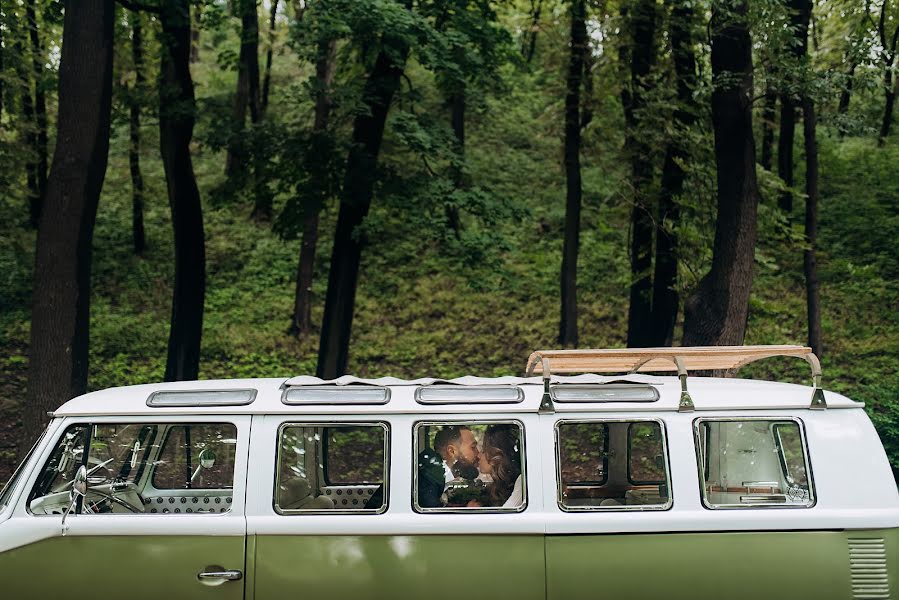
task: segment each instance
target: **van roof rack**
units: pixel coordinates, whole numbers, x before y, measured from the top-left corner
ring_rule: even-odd
[[[694,405],[687,388],[688,371],[726,371],[727,376],[741,367],[758,360],[774,357],[795,357],[804,359],[811,366],[813,393],[810,409],[823,409],[827,407],[820,385],[822,372],[819,360],[809,347],[793,345],[767,345],[762,346],[727,346],[563,350],[539,350],[532,353],[528,359],[526,375],[533,375],[540,367],[547,390],[544,401],[550,403],[546,408],[551,410],[551,401],[548,391],[548,383],[552,374],[571,373],[610,373],[667,372],[676,371],[681,382],[680,411],[694,411]]]

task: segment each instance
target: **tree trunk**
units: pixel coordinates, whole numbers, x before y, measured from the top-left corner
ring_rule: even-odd
[[[171,323],[165,377],[166,381],[194,380],[198,375],[205,291],[205,247],[201,202],[193,170],[190,148],[195,118],[194,88],[189,67],[190,47],[190,0],[169,0],[161,5],[162,38],[159,94],[160,98],[159,122],[160,130],[160,147],[173,223],[175,248],[175,276]]]
[[[838,108],[838,114],[843,115],[847,114],[851,99],[851,95],[854,87],[854,76],[858,65],[856,59],[852,57],[846,76],[846,83],[841,92]]]
[[[202,3],[197,3],[194,7],[191,35],[190,64],[199,63],[200,37],[202,25]]]
[[[226,174],[230,177],[247,174],[247,149],[242,139],[248,108],[249,110],[251,123],[257,123],[259,116],[259,73],[258,50],[259,37],[258,32],[258,19],[256,11],[256,0],[236,0],[235,3],[240,12],[241,22],[241,38],[238,69],[238,77],[232,112],[233,130],[226,157]]]
[[[802,41],[798,44],[790,44],[788,50],[792,60],[792,69],[788,69],[785,78],[786,91],[781,94],[780,133],[778,143],[778,175],[789,189],[794,185],[794,148],[796,113],[798,107],[796,89],[800,82],[792,72],[799,67],[806,54],[807,44],[808,21],[803,18],[805,0],[789,0],[788,4],[790,25],[796,39]],[[791,191],[785,190],[780,194],[778,202],[780,209],[788,215],[792,213],[793,205],[793,195]]]
[[[530,29],[525,37],[524,51],[523,53],[528,64],[532,62],[535,51],[543,0],[536,0],[535,4],[532,0],[532,21]]]
[[[326,180],[331,174],[321,171],[310,173],[313,187],[321,193],[320,201],[314,206],[307,206],[304,218],[304,225],[297,274],[293,315],[288,333],[297,337],[301,337],[309,333],[312,327],[311,314],[313,276],[318,237],[319,217],[329,186]],[[325,146],[328,140],[329,117],[332,103],[331,90],[335,70],[336,48],[336,39],[320,40],[316,61],[316,86],[315,111],[312,138],[309,150],[313,157]],[[307,160],[311,165],[316,163]]]
[[[631,164],[634,197],[631,215],[631,233],[630,254],[631,276],[627,342],[629,347],[645,347],[651,344],[652,249],[654,225],[649,194],[653,175],[652,148],[641,128],[650,84],[647,80],[654,64],[656,52],[656,5],[654,0],[640,0],[635,3],[631,23],[632,38],[630,94],[631,106],[625,111],[627,123],[626,144]]]
[[[691,156],[686,140],[689,131],[696,121],[697,108],[694,97],[697,82],[694,46],[694,12],[691,4],[672,0],[670,27],[671,46],[677,85],[677,106],[673,114],[674,126],[674,135],[668,142],[662,171],[659,204],[659,214],[656,224],[656,249],[653,279],[652,314],[648,346],[672,346],[679,305],[679,296],[677,288],[678,246],[677,227],[680,215],[679,197],[682,193],[686,174],[680,165]]]
[[[33,295],[27,399],[24,417],[25,439],[36,439],[47,420],[47,413],[72,397],[84,393],[87,387],[92,235],[108,157],[112,87],[114,32],[114,4],[112,0],[66,0],[64,7],[64,25],[59,77],[58,135],[37,239],[33,289],[40,292]]]
[[[279,0],[273,0],[271,8],[268,35],[268,46],[266,56],[265,68],[262,89],[260,104],[260,111],[263,116],[266,112],[268,107],[272,66],[273,62],[273,54],[275,39],[275,33],[277,13]]]
[[[566,178],[566,210],[560,283],[561,291],[561,311],[558,342],[562,347],[576,347],[578,343],[577,298],[577,271],[582,193],[580,158],[581,136],[581,91],[587,48],[586,13],[586,0],[572,0],[571,13],[570,50],[568,72],[566,83],[564,159]]]
[[[143,66],[143,51],[142,18],[138,12],[132,12],[130,16],[132,31],[132,58],[135,71],[135,83],[131,91],[129,109],[130,113],[129,126],[129,164],[132,183],[132,232],[134,253],[139,256],[143,255],[146,246],[143,214],[144,198],[144,187],[140,164],[141,135],[140,128],[141,109],[145,90],[145,78]]]
[[[364,87],[363,97],[370,110],[358,113],[354,120],[352,144],[348,155],[343,190],[334,241],[320,342],[317,371],[318,376],[327,379],[335,378],[344,374],[346,370],[361,252],[364,241],[355,234],[368,213],[373,194],[378,156],[391,102],[399,86],[409,50],[405,40],[386,34],[381,42],[382,46]]]
[[[5,49],[3,37],[3,28],[0,26],[0,130],[2,130],[2,117],[4,106],[4,98],[5,82],[2,74],[5,73]],[[0,0],[0,22],[4,22],[6,18],[3,4],[3,0]]]
[[[457,190],[465,188],[464,158],[465,154],[465,127],[466,91],[464,83],[460,83],[458,88],[449,98],[451,126],[454,134],[456,150],[456,157],[451,168],[454,186]],[[444,207],[448,226],[459,240],[462,226],[459,209],[455,204],[449,203]]]
[[[818,156],[816,136],[816,114],[813,100],[806,95],[803,101],[804,142],[806,157],[806,191],[805,232],[807,247],[804,253],[804,267],[806,283],[808,330],[808,344],[819,358],[823,355],[822,338],[821,313],[819,290],[819,281],[816,257],[819,195]]]
[[[885,70],[884,78],[885,98],[885,106],[878,140],[880,145],[883,146],[890,132],[893,118],[896,96],[899,91],[899,80],[894,85],[892,67]]]
[[[16,63],[16,74],[22,83],[21,92],[22,119],[20,125],[21,129],[19,134],[24,138],[28,154],[25,163],[26,185],[28,201],[29,219],[30,228],[37,229],[40,219],[41,199],[37,181],[36,145],[37,147],[36,126],[34,112],[34,101],[31,88],[32,72],[28,69],[24,59],[25,53],[24,47],[21,39],[16,39],[13,52],[22,59]]]
[[[701,281],[695,294],[685,304],[683,346],[708,345],[739,345],[743,344],[748,314],[748,302],[752,284],[754,255],[757,233],[758,191],[752,121],[753,71],[751,38],[748,27],[748,1],[740,0],[734,4],[717,2],[711,21],[711,62],[714,85],[711,100],[715,148],[718,200],[718,211],[711,269]]]
[[[771,172],[773,165],[773,151],[776,121],[776,112],[777,94],[771,82],[769,81],[766,88],[762,113],[762,140],[761,163],[762,167],[767,171]]]
[[[35,0],[26,0],[25,6],[30,38],[33,76],[35,85],[34,108],[35,123],[37,130],[35,134],[35,150],[36,154],[35,179],[39,214],[40,210],[40,205],[43,201],[47,184],[48,160],[48,132],[44,70],[44,54],[40,38],[35,9]]]

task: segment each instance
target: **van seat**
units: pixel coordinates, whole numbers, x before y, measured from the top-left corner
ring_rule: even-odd
[[[299,509],[308,510],[328,510],[334,508],[334,502],[326,496],[322,495],[314,495],[307,480],[302,478],[293,478],[286,483],[284,489],[280,492],[279,505],[281,509],[290,510],[295,510]]]

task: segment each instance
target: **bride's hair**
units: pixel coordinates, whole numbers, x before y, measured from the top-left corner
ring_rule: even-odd
[[[483,446],[487,461],[491,465],[493,482],[487,485],[487,495],[491,506],[501,506],[512,494],[516,480],[521,473],[521,455],[519,443],[519,431],[517,425],[505,424],[489,425],[484,433]]]

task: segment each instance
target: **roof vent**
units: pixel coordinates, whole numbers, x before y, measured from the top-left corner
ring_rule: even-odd
[[[448,385],[433,385],[416,388],[415,399],[419,404],[474,404],[487,403],[491,404],[520,403],[524,396],[520,387],[514,386],[470,386]]]
[[[147,401],[147,406],[159,408],[172,407],[230,406],[238,406],[252,404],[257,394],[257,389],[236,389],[234,390],[210,390],[158,391],[151,394]]]
[[[563,403],[592,403],[615,402],[656,402],[659,398],[658,390],[654,386],[638,384],[599,384],[597,385],[554,385],[550,387],[550,394],[553,401]]]
[[[375,405],[382,405],[388,403],[390,398],[390,389],[385,387],[358,386],[308,386],[287,388],[282,395],[282,403],[288,405],[364,405],[368,404]]]

